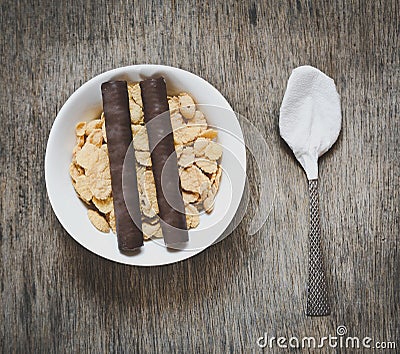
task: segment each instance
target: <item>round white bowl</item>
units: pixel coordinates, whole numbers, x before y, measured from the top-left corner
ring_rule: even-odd
[[[230,105],[217,89],[203,79],[191,73],[177,68],[158,65],[133,65],[108,71],[95,77],[84,84],[72,94],[59,112],[53,124],[48,141],[45,159],[45,176],[48,195],[57,218],[68,233],[85,248],[102,257],[121,263],[140,266],[151,266],[169,264],[192,257],[211,245],[224,232],[236,213],[243,193],[246,176],[246,154],[243,136],[238,120]],[[76,142],[75,133],[75,125],[81,121],[89,121],[98,117],[102,110],[101,83],[112,80],[125,80],[129,82],[137,82],[149,77],[163,76],[166,80],[168,94],[187,92],[193,96],[200,109],[205,115],[209,124],[219,130],[218,142],[223,146],[223,155],[221,162],[223,173],[213,212],[209,214],[201,214],[200,225],[195,229],[189,231],[189,241],[184,250],[167,250],[162,239],[147,240],[139,252],[131,256],[120,253],[118,249],[116,235],[112,233],[104,234],[95,229],[87,217],[87,209],[77,196],[71,182],[69,171],[73,148]]]

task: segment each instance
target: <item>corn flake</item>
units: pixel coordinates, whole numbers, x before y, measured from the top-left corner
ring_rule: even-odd
[[[186,217],[187,227],[190,228],[195,228],[199,225],[200,221],[199,213],[197,208],[191,204],[187,204],[185,208]]]
[[[203,158],[197,158],[195,162],[198,167],[203,171],[208,174],[211,174],[217,171],[217,162],[215,161],[211,161],[207,159]]]
[[[79,175],[75,180],[75,184],[74,186],[76,191],[78,195],[83,201],[88,202],[92,199],[93,195],[90,188],[90,183],[89,178],[85,175]]]
[[[89,219],[93,225],[94,226],[100,231],[106,233],[108,233],[110,229],[109,225],[105,218],[96,211],[91,209],[88,209],[87,213]]]
[[[208,159],[213,160],[218,160],[222,155],[222,146],[219,144],[215,142],[211,141],[205,149],[205,155]]]
[[[152,166],[152,163],[150,153],[149,151],[135,151],[135,156],[138,163],[143,166],[148,166],[146,167]]]
[[[180,112],[184,118],[188,119],[192,119],[194,117],[196,109],[194,102],[191,96],[186,93],[179,95],[179,102]]]
[[[101,129],[93,129],[86,139],[87,142],[94,145],[100,148],[103,142],[103,133]]]
[[[104,199],[102,200],[95,197],[92,198],[92,201],[96,208],[101,212],[105,214],[107,214],[113,210],[113,199],[111,196],[106,199]]]
[[[181,184],[182,188],[187,191],[201,194],[203,186],[206,182],[207,185],[210,184],[209,179],[201,171],[198,167],[192,165],[182,171],[180,176]]]
[[[187,167],[194,163],[195,159],[194,151],[193,147],[186,147],[182,149],[182,151],[179,156],[178,165],[179,165],[183,167]]]
[[[89,136],[91,132],[95,129],[101,129],[103,123],[101,119],[96,119],[91,121],[86,124],[85,134],[88,136]]]

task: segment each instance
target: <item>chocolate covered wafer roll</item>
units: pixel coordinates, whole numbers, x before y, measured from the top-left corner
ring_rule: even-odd
[[[133,156],[132,137],[129,103],[126,81],[110,81],[102,84],[103,110],[104,110],[108,152],[110,164],[111,181],[117,232],[118,246],[121,251],[131,251],[143,245],[143,235],[141,229],[140,208],[135,165],[125,167],[124,176],[122,175],[124,162],[127,152]],[[132,210],[135,215],[131,215],[127,209]],[[134,161],[134,159],[126,159],[129,161]]]
[[[153,172],[156,188],[159,213],[164,240],[167,246],[188,241],[188,236],[184,204],[180,189],[180,183],[178,169],[177,156],[175,151],[172,126],[171,125],[169,108],[167,99],[166,84],[163,78],[161,77],[156,79],[148,79],[140,82],[141,92],[144,110],[144,119],[146,124],[151,154]]]

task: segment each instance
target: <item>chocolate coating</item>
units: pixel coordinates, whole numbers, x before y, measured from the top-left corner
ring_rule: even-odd
[[[167,97],[166,84],[163,78],[161,77],[156,79],[151,78],[140,82],[141,92],[144,110],[144,119],[146,124],[149,141],[149,145],[151,153],[152,165],[156,188],[159,213],[164,239],[167,246],[188,241],[188,236],[184,204],[180,188],[180,182],[178,170],[177,156],[174,145],[173,132],[170,119],[170,115]]]
[[[103,83],[101,87],[103,100],[103,108],[105,116],[105,121],[108,151],[110,166],[112,190],[117,232],[118,246],[121,251],[131,251],[143,245],[143,235],[141,229],[140,208],[135,165],[127,166],[128,173],[124,172],[124,181],[122,177],[123,166],[126,154],[129,148],[133,156],[131,125],[127,87],[126,81],[113,81]],[[126,203],[129,203],[130,210],[136,210],[138,214],[134,216],[135,222],[129,213]],[[123,190],[130,190],[124,198]]]

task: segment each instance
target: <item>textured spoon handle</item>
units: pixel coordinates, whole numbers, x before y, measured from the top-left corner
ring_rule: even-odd
[[[309,255],[309,275],[307,299],[307,303],[306,316],[325,316],[330,314],[330,307],[328,298],[328,294],[321,249],[321,238],[319,212],[318,185],[318,180],[309,180],[310,206],[310,231],[309,240],[310,244]]]

